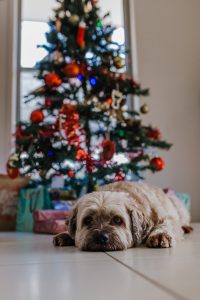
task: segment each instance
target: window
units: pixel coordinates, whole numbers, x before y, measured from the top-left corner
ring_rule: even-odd
[[[21,36],[21,50],[20,73],[20,94],[19,105],[20,109],[18,109],[19,113],[18,119],[22,121],[29,120],[29,117],[32,110],[36,108],[34,101],[29,103],[25,103],[26,99],[25,97],[30,91],[35,89],[41,85],[41,82],[37,80],[35,66],[38,61],[45,57],[47,51],[37,46],[46,43],[45,32],[48,32],[48,20],[52,15],[53,9],[57,4],[56,0],[22,0]],[[117,28],[113,35],[113,39],[118,43],[123,44],[125,39],[123,16],[123,0],[100,0],[99,3],[103,14],[109,11],[111,12],[110,20]]]

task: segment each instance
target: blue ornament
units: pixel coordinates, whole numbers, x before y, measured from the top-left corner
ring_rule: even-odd
[[[83,81],[83,76],[80,74],[78,74],[77,78],[81,81]]]
[[[90,77],[90,83],[93,87],[94,86],[97,84],[97,81],[95,77]]]
[[[48,153],[49,156],[52,156],[54,154],[52,150],[49,150]]]

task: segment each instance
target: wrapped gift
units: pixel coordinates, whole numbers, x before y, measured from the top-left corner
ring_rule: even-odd
[[[33,231],[36,233],[51,234],[57,234],[63,232],[67,230],[67,227],[65,223],[65,220],[48,220],[44,221],[38,221],[34,223]]]
[[[176,192],[172,189],[170,188],[166,188],[162,190],[169,196],[174,196],[178,198],[186,207],[189,211],[191,207],[191,198],[189,194],[185,193]]]
[[[16,219],[17,211],[19,196],[17,191],[5,190],[0,190],[0,230],[3,231],[14,231],[16,228]]]
[[[48,190],[46,186],[40,186],[36,188],[32,188],[22,189],[20,192],[20,197],[18,207],[17,219],[17,223],[16,230],[22,232],[31,232],[33,229],[33,212],[37,210],[47,209],[51,209],[51,204],[49,195]]]
[[[33,212],[33,218],[34,222],[38,222],[50,220],[62,220],[66,219],[69,215],[70,214],[69,211],[65,211],[47,210],[38,210]]]
[[[57,210],[67,210],[67,211],[71,210],[77,201],[51,201],[52,209]]]

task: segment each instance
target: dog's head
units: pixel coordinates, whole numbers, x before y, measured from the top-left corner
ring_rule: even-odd
[[[96,251],[102,251],[123,250],[132,247],[141,242],[145,228],[144,216],[137,208],[126,193],[120,192],[113,192],[105,191],[103,192],[96,192],[88,194],[81,198],[73,210],[69,223],[69,233],[75,241],[75,245],[81,250]]]

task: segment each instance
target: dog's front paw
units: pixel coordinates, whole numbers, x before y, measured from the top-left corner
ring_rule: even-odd
[[[54,235],[53,242],[54,246],[61,247],[70,246],[74,246],[75,244],[74,240],[70,237],[68,233],[61,233],[59,234],[55,236]]]
[[[153,233],[149,236],[147,240],[146,245],[151,248],[167,248],[172,247],[173,242],[173,238],[166,232],[162,232],[160,233]]]

